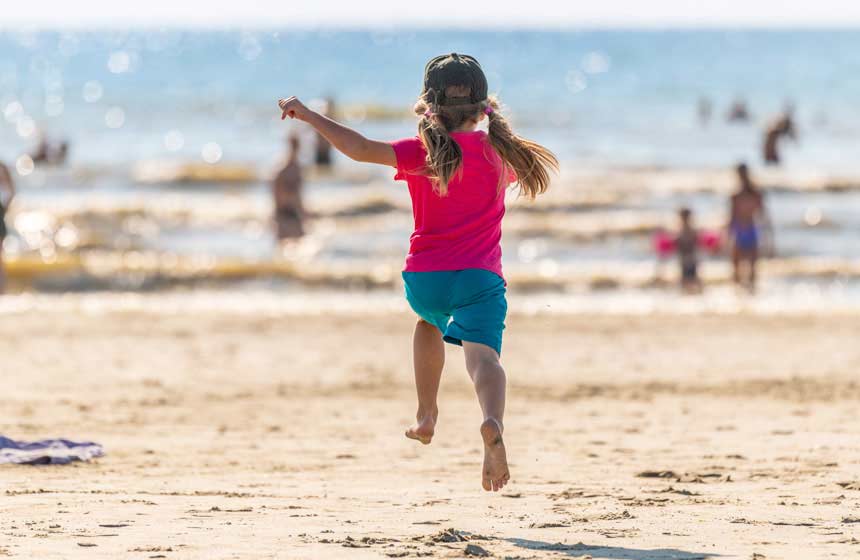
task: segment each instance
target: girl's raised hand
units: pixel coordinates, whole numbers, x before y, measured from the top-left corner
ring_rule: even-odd
[[[281,119],[283,120],[288,116],[292,119],[298,118],[300,120],[304,120],[308,110],[300,100],[297,97],[293,96],[286,99],[280,99],[278,103],[279,106],[282,111]]]

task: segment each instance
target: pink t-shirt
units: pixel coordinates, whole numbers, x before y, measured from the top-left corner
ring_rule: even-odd
[[[396,180],[406,180],[411,195],[415,227],[410,239],[410,249],[406,258],[405,271],[413,272],[458,270],[472,268],[489,270],[502,277],[501,250],[500,244],[502,219],[505,213],[504,195],[506,186],[516,180],[515,176],[488,142],[486,133],[482,131],[450,133],[463,152],[463,163],[459,173],[449,182],[447,195],[443,197],[436,193],[431,182],[425,175],[426,152],[420,138],[414,137],[392,142],[397,162]],[[503,176],[506,182],[499,183]]]

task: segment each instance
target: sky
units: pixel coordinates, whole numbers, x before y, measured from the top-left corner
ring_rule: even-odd
[[[860,26],[860,0],[493,0],[233,0],[148,0],[144,1],[90,0],[4,0],[0,14],[0,28],[11,29],[27,26],[62,28],[71,27],[117,27],[130,28],[142,26],[223,27],[312,27],[328,25],[342,27],[507,27],[708,27],[731,26],[758,27]]]

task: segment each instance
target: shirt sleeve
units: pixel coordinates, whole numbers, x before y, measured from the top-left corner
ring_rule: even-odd
[[[394,141],[390,143],[395,153],[396,161],[396,173],[394,177],[395,180],[406,180],[408,175],[413,175],[422,174],[426,167],[426,154],[422,143],[418,137],[412,137]]]

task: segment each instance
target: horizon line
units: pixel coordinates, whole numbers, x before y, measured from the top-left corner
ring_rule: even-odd
[[[156,22],[146,22],[134,25],[118,25],[106,22],[77,22],[60,24],[44,22],[0,22],[0,33],[82,31],[86,32],[115,30],[136,31],[168,30],[175,31],[187,30],[204,31],[245,31],[250,30],[271,32],[284,31],[345,31],[349,32],[382,31],[394,34],[406,32],[449,31],[499,32],[534,31],[538,32],[647,31],[663,32],[670,31],[782,31],[860,31],[860,22],[789,22],[766,25],[754,22],[639,22],[635,24],[620,22],[609,23],[603,22],[561,23],[557,24],[541,23],[510,24],[506,22],[484,23],[478,26],[450,22],[443,26],[413,21],[406,21],[394,26],[382,24],[342,22],[313,23],[309,22],[274,24],[270,22],[248,20],[248,22],[226,23],[194,23],[174,21]]]

